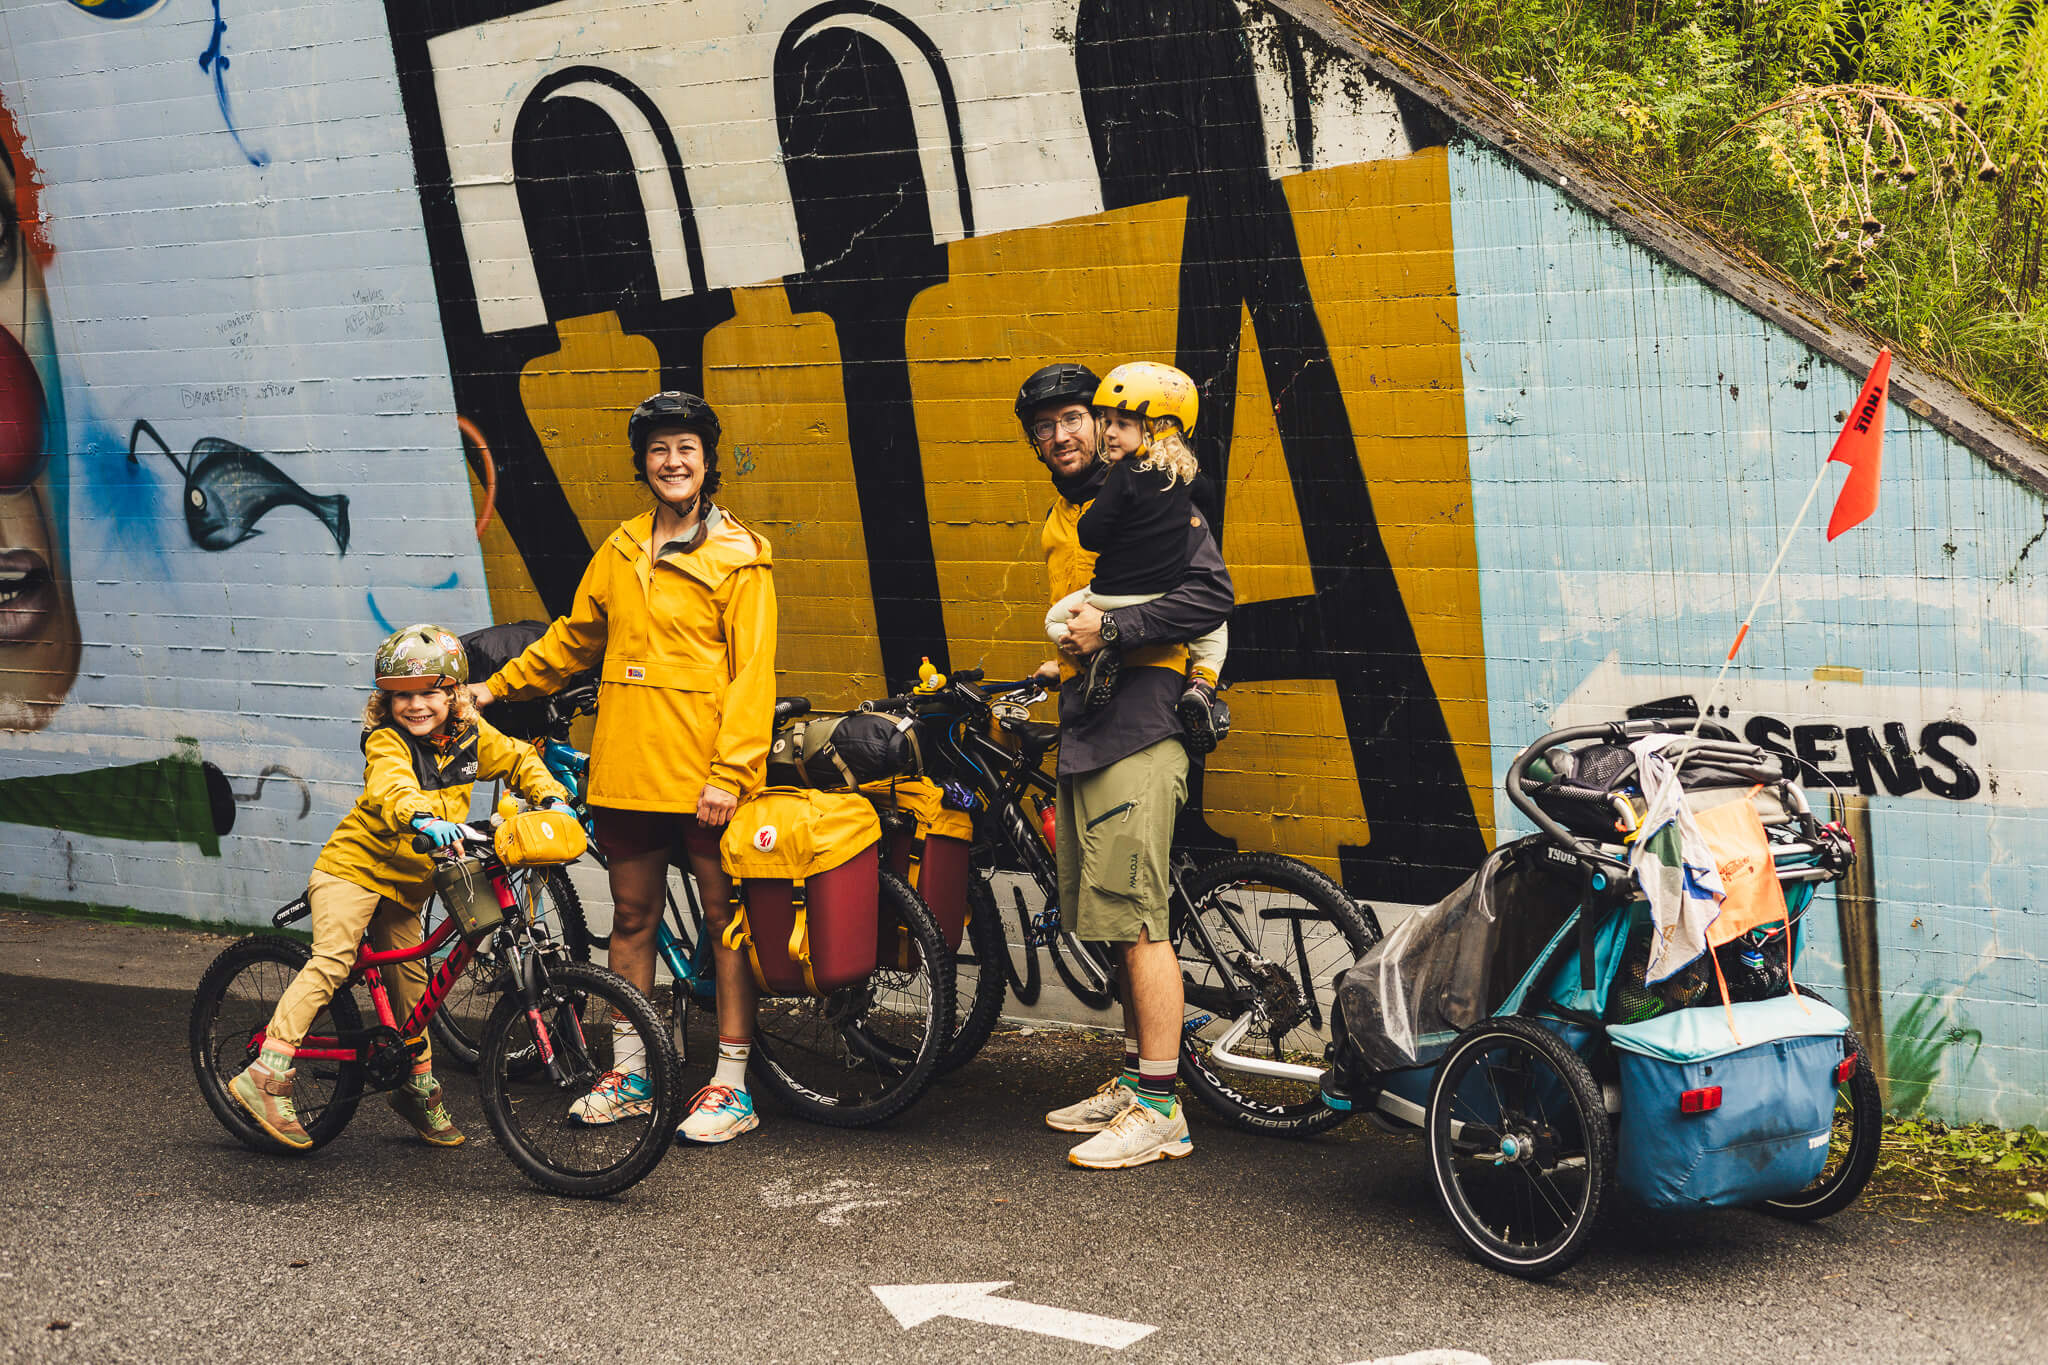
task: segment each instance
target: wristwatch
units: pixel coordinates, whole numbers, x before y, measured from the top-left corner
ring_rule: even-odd
[[[1106,613],[1102,613],[1099,624],[1099,632],[1102,642],[1106,645],[1113,646],[1118,645],[1120,634],[1115,618]]]

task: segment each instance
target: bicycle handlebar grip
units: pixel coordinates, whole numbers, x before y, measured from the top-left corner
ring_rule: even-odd
[[[865,700],[859,704],[858,710],[881,713],[907,714],[915,698],[907,695],[901,695],[884,698]]]
[[[806,697],[799,696],[777,697],[774,708],[774,719],[777,723],[809,714],[812,708],[810,700]]]
[[[436,847],[433,841],[424,834],[416,834],[412,841],[412,847],[415,852],[424,853],[430,853]]]
[[[985,675],[984,670],[979,668],[957,669],[950,674],[950,680],[957,683],[974,684],[981,682]]]

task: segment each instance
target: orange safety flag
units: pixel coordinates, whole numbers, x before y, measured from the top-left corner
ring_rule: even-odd
[[[1888,378],[1892,355],[1887,347],[1879,353],[1828,459],[1848,464],[1850,470],[1833,508],[1827,529],[1829,542],[1867,519],[1875,512],[1878,500]]]

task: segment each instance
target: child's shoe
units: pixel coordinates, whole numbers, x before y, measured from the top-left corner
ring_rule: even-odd
[[[265,1050],[257,1060],[230,1081],[227,1088],[233,1098],[268,1135],[292,1149],[304,1151],[312,1148],[313,1140],[297,1119],[293,1097],[294,1070],[281,1064],[286,1060],[280,1055]]]
[[[649,1116],[653,1110],[653,1095],[650,1083],[642,1073],[611,1070],[604,1074],[589,1093],[574,1102],[567,1111],[572,1121],[593,1126],[607,1125],[629,1118]]]
[[[1089,657],[1086,664],[1083,714],[1091,714],[1108,705],[1119,677],[1121,664],[1120,650],[1105,644]]]
[[[466,1138],[455,1125],[443,1099],[442,1088],[430,1072],[410,1077],[390,1094],[390,1102],[393,1109],[433,1145],[448,1147],[462,1144]]]
[[[1185,745],[1190,752],[1198,755],[1212,752],[1229,732],[1230,726],[1229,708],[1206,678],[1197,675],[1192,677],[1177,704],[1177,714],[1182,726]]]
[[[749,1092],[725,1085],[713,1084],[705,1087],[693,1097],[689,1113],[677,1132],[677,1137],[690,1142],[704,1144],[722,1143],[758,1127],[759,1121],[754,1111]]]

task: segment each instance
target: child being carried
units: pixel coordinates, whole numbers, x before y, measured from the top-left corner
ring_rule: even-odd
[[[1198,404],[1194,383],[1185,373],[1164,364],[1142,362],[1118,366],[1101,382],[1095,400],[1107,476],[1076,526],[1080,545],[1097,556],[1090,585],[1062,599],[1046,614],[1046,632],[1056,645],[1067,640],[1070,617],[1084,604],[1105,611],[1151,603],[1176,587],[1189,572],[1191,524],[1196,520],[1191,487],[1200,470],[1186,439],[1194,424]],[[1227,624],[1189,642],[1190,677],[1177,708],[1190,750],[1208,753],[1228,730],[1228,712],[1215,695],[1228,644]],[[1096,653],[1087,673],[1087,709],[1094,712],[1109,701],[1119,669],[1117,651],[1107,646]]]

